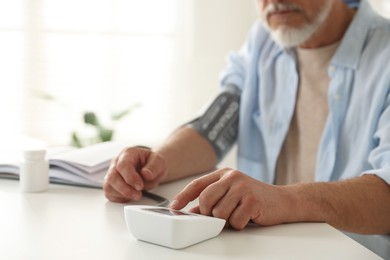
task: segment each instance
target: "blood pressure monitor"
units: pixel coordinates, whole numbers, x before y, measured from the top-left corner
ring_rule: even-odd
[[[174,210],[169,208],[152,206],[141,206],[125,206],[124,210],[127,226],[132,235],[138,239],[144,241],[168,247],[176,249],[184,248],[216,236],[221,232],[225,224],[225,220],[217,218],[201,215],[180,210]]]

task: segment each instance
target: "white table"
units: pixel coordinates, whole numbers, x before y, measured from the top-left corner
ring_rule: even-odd
[[[19,181],[7,180],[0,180],[0,203],[1,207],[0,224],[0,259],[35,259],[39,260],[52,259],[117,259],[186,259],[293,259],[381,259],[378,256],[332,227],[322,223],[307,223],[289,224],[270,227],[249,227],[241,231],[225,230],[217,237],[181,250],[175,250],[136,240],[128,231],[125,223],[123,209],[124,205],[107,201],[101,190],[58,185],[51,185],[49,191],[42,193],[19,193]],[[189,179],[178,182],[164,185],[153,191],[165,197],[171,198],[187,183]],[[142,202],[151,205],[152,201],[146,199]]]

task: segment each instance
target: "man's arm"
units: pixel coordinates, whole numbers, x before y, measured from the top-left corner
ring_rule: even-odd
[[[124,150],[113,160],[104,180],[103,187],[106,196],[109,200],[119,202],[124,202],[132,200],[139,200],[142,195],[142,190],[148,190],[156,187],[159,183],[171,181],[191,175],[203,173],[213,170],[218,162],[230,148],[237,139],[238,112],[240,97],[240,92],[237,87],[233,85],[225,86],[225,90],[216,98],[202,115],[185,126],[178,129],[158,148],[153,150],[143,147],[131,147]]]
[[[369,233],[377,234],[381,233],[386,234],[390,234],[390,186],[380,178],[374,175],[364,175],[353,179],[329,183],[321,183],[297,184],[290,187],[286,186],[294,195],[299,207],[296,218],[303,221],[324,221],[337,228],[356,233],[371,234]],[[302,213],[301,217],[298,213]]]
[[[216,153],[210,143],[194,129],[189,127],[182,127],[175,131],[156,151],[159,154],[165,159],[167,167],[167,176],[163,180],[163,182],[168,182],[192,175],[208,172],[215,169],[217,161]]]
[[[390,233],[390,186],[378,177],[373,175],[366,175],[343,181],[324,183],[305,183],[283,186],[270,185],[251,178],[243,173],[230,169],[221,169],[193,181],[180,192],[170,206],[175,209],[181,209],[189,202],[199,197],[199,205],[191,210],[194,212],[226,219],[233,228],[242,229],[251,221],[259,225],[271,225],[295,222],[325,222],[339,229],[359,233],[367,233],[385,234]]]
[[[164,181],[169,181],[184,177],[193,174],[205,173],[214,169],[218,161],[222,159],[236,141],[238,134],[238,123],[240,100],[241,92],[237,86],[233,85],[227,85],[208,107],[201,116],[192,121],[186,126],[180,128],[166,141],[162,147],[156,150],[162,157],[166,159],[168,167],[168,174]]]

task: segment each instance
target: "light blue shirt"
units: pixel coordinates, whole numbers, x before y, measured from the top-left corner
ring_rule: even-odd
[[[365,173],[376,174],[390,185],[390,22],[375,13],[367,1],[363,1],[334,56],[328,69],[330,80],[328,95],[329,113],[318,150],[315,177],[315,181],[332,181],[354,177]],[[222,73],[221,86],[233,84],[242,89],[241,97],[237,161],[239,170],[259,180],[272,184],[275,179],[275,171],[277,160],[286,136],[295,106],[299,78],[294,50],[284,50],[274,43],[267,31],[257,22],[253,27],[246,42],[240,52],[230,55],[228,68]]]

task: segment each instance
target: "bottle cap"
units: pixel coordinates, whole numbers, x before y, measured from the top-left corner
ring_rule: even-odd
[[[23,151],[23,157],[24,159],[33,160],[37,160],[44,159],[46,154],[46,150],[42,149],[38,149],[36,150],[27,150]]]

